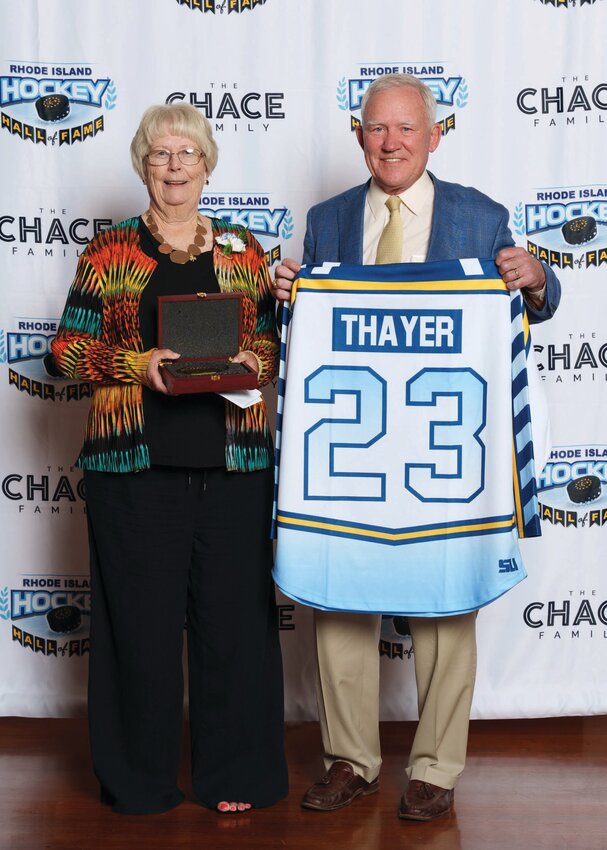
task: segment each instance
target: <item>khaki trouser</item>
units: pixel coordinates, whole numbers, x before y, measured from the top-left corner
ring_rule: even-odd
[[[453,788],[465,764],[470,711],[476,671],[476,612],[449,617],[427,618],[409,618],[414,650],[415,670],[418,693],[419,720],[406,771],[408,778],[427,781],[444,788]],[[378,775],[381,763],[379,735],[379,660],[378,645],[381,622],[381,615],[318,611],[315,615],[318,668],[317,691],[320,722],[327,770],[336,759],[349,762],[357,773],[369,782]]]

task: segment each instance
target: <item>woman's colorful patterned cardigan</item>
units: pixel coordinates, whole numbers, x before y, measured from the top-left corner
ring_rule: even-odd
[[[140,245],[137,217],[122,222],[101,233],[91,241],[81,256],[52,350],[60,370],[69,377],[95,383],[83,447],[76,463],[80,468],[109,472],[130,472],[150,467],[149,451],[146,444],[142,394],[142,384],[152,351],[143,351],[139,330],[138,311],[141,294],[158,263],[144,253]],[[269,274],[262,247],[249,232],[238,228],[238,236],[246,243],[245,251],[226,256],[214,240],[213,263],[221,292],[243,292],[243,333],[242,348],[253,352],[261,363],[260,384],[268,383],[275,375],[279,348]],[[231,471],[253,471],[273,465],[272,443],[263,400],[244,410],[226,401],[226,468]],[[211,218],[213,237],[235,230],[229,222]]]

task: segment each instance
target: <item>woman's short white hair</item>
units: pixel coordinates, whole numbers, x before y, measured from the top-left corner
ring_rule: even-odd
[[[217,162],[218,154],[217,145],[213,137],[210,123],[202,113],[192,105],[185,103],[175,103],[150,106],[143,115],[130,147],[131,157],[134,169],[141,178],[145,178],[144,160],[155,140],[167,133],[192,139],[204,154],[207,175],[211,174]]]

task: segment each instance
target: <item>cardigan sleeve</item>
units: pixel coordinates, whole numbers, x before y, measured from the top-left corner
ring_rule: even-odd
[[[279,342],[276,330],[274,299],[271,292],[271,281],[266,258],[263,249],[259,243],[249,232],[247,239],[255,253],[254,267],[256,271],[254,292],[255,308],[254,329],[252,334],[247,340],[243,340],[243,347],[251,351],[257,359],[260,365],[258,376],[260,387],[271,381],[277,371],[279,348]]]
[[[137,306],[124,299],[111,299],[107,297],[108,281],[133,272],[126,258],[131,259],[123,240],[116,240],[111,231],[106,231],[91,242],[79,259],[76,274],[69,291],[56,336],[52,343],[52,351],[60,371],[69,378],[104,383],[143,383],[152,351],[143,352],[137,326],[130,319]]]
[[[229,222],[219,219],[212,219],[213,233],[215,237],[213,261],[221,292],[235,292],[243,294],[242,336],[241,349],[251,352],[255,357],[259,365],[258,380],[260,386],[267,384],[276,374],[278,361],[279,347],[270,278],[265,252],[260,244],[246,228],[239,228],[236,235],[244,242],[244,250],[225,253],[217,242],[217,236],[234,231],[234,227]]]

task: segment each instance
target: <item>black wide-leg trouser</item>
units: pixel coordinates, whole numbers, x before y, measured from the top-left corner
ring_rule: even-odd
[[[187,621],[190,721],[193,792],[200,802],[213,808],[221,800],[246,801],[257,807],[271,805],[288,793],[283,743],[283,687],[273,582],[271,578],[272,548],[269,536],[272,490],[272,472],[228,473],[222,468],[190,470],[156,467],[146,471],[124,474],[85,472],[90,549],[92,602],[89,683],[89,722],[92,756],[103,798],[121,813],[163,812],[179,804],[184,796],[177,786],[183,705],[182,652],[184,625]]]

